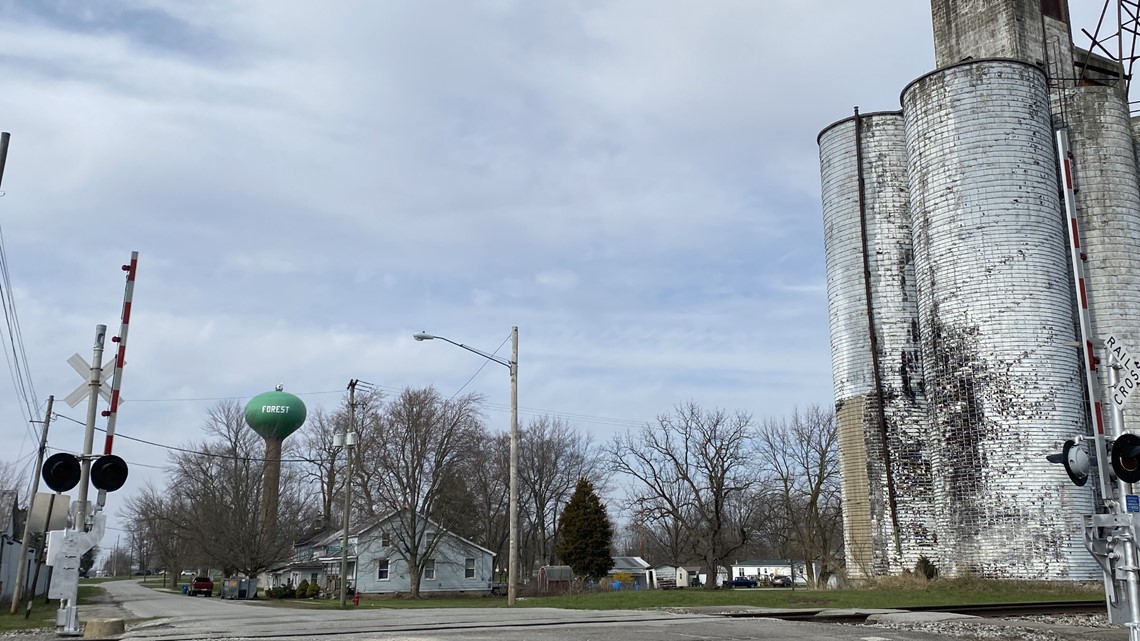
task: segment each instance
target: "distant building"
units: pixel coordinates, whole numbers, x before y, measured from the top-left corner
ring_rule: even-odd
[[[393,545],[392,534],[396,527],[394,522],[401,512],[393,513],[372,523],[349,526],[347,584],[349,589],[366,594],[405,594],[411,591],[411,577],[408,565]],[[442,528],[432,520],[420,516],[426,525],[424,540],[439,539],[423,570],[419,587],[421,594],[440,593],[491,593],[493,586],[493,552]],[[339,571],[342,555],[343,530],[325,530],[298,543],[291,560],[267,571],[267,587],[290,584],[295,585],[303,578],[311,584],[314,580],[326,591],[339,591]]]

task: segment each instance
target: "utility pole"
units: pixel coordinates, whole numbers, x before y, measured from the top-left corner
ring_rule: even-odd
[[[42,428],[37,459],[33,475],[32,491],[29,501],[28,513],[24,524],[19,561],[11,605],[10,614],[16,615],[20,601],[23,597],[24,582],[26,578],[27,564],[26,558],[30,544],[32,510],[38,490],[42,466],[46,450],[47,437],[53,409],[54,396],[49,396]],[[50,522],[50,509],[46,521]],[[32,588],[33,596],[35,588],[33,584]]]
[[[514,606],[516,601],[519,568],[518,561],[519,552],[518,479],[519,440],[518,407],[518,326],[512,326],[512,356],[509,362],[511,385],[511,414],[509,460],[509,510],[508,591],[507,606]]]
[[[0,184],[1,186],[6,162],[6,158],[9,145],[10,135],[8,132],[0,132]]]
[[[342,519],[342,535],[340,577],[340,605],[342,609],[347,607],[347,569],[349,517],[351,499],[352,447],[356,444],[355,423],[355,390],[358,383],[357,379],[351,379],[348,384],[349,396],[349,421],[343,440],[346,454],[345,489],[345,495]]]

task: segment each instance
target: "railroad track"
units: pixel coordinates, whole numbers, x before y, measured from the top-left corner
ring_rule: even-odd
[[[1062,601],[960,605],[921,606],[899,607],[898,610],[917,612],[941,612],[970,615],[991,618],[1003,618],[1032,615],[1055,614],[1065,614],[1106,613],[1106,603],[1102,601]],[[819,622],[856,623],[865,621],[874,609],[866,608],[811,608],[793,611],[781,610],[770,612],[745,611],[724,613],[724,616],[746,618],[775,618],[785,620],[810,620]]]

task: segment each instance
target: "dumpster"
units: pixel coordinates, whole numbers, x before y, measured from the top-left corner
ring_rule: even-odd
[[[228,578],[223,581],[221,597],[224,599],[253,599],[256,595],[256,589],[257,583],[255,578]]]

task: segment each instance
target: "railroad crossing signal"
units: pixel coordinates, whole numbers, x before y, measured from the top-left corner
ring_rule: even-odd
[[[1061,453],[1049,455],[1047,459],[1050,463],[1063,464],[1070,479],[1076,486],[1082,486],[1086,484],[1090,467],[1090,462],[1087,450],[1084,444],[1070,438],[1065,442]]]
[[[81,468],[78,456],[68,453],[56,453],[43,462],[42,475],[46,485],[55,492],[66,492],[78,485],[81,478]],[[90,482],[98,489],[109,492],[116,491],[124,485],[129,473],[127,462],[115,455],[103,455],[94,460],[90,469]]]
[[[1132,433],[1123,433],[1112,443],[1110,458],[1113,471],[1118,479],[1127,483],[1135,483],[1140,481],[1140,437]]]
[[[74,408],[81,402],[88,397],[90,387],[91,365],[80,355],[76,353],[66,360],[85,381],[68,395],[65,399],[69,406]],[[99,395],[110,404],[113,393],[107,381],[105,368],[100,374],[100,382]],[[120,396],[119,403],[124,402]]]

